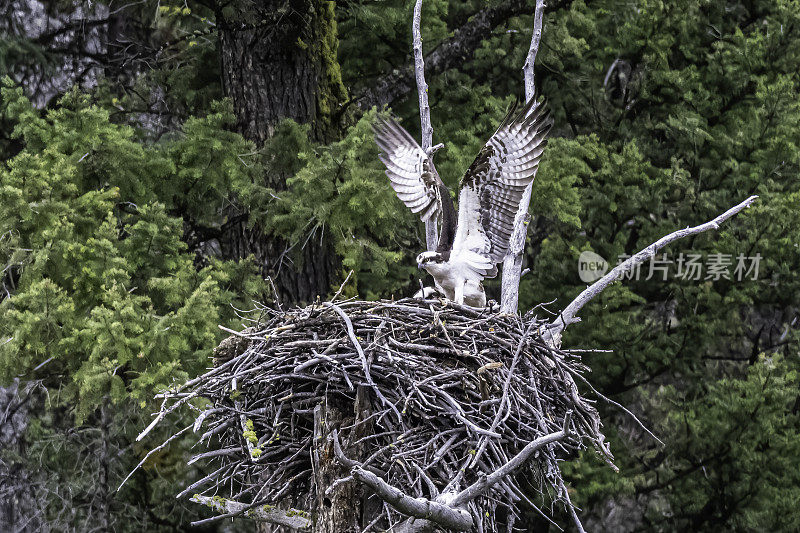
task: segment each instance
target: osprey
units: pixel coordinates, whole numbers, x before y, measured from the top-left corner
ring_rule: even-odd
[[[440,144],[425,152],[410,134],[393,119],[379,119],[374,128],[376,143],[383,152],[380,157],[387,169],[386,173],[399,199],[424,221],[433,220],[439,222],[440,228],[437,250],[418,254],[417,263],[434,277],[436,290],[452,301],[481,308],[487,304],[482,279],[496,276],[498,263],[502,262],[507,254],[516,215],[525,189],[534,179],[552,121],[544,105],[533,98],[521,109],[512,108],[461,179],[457,213],[450,195],[433,164],[433,155],[444,145]]]

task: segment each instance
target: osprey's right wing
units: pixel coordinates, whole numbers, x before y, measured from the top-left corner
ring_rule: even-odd
[[[397,195],[414,213],[418,213],[422,221],[436,220],[435,216],[441,209],[441,202],[439,186],[441,182],[436,171],[427,155],[410,134],[393,119],[379,119],[373,127],[376,143],[383,152],[379,157],[387,169],[386,173]]]

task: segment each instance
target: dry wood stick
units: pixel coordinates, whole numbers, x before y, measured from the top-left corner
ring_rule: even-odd
[[[675,241],[688,236],[698,234],[713,229],[718,229],[722,223],[751,205],[759,197],[754,195],[708,222],[697,226],[678,230],[663,237],[618,265],[600,279],[580,293],[547,328],[543,336],[554,346],[560,346],[562,332],[569,325],[581,320],[576,316],[580,309],[610,285],[635,267],[655,255],[663,247]]]
[[[430,110],[428,99],[428,87],[424,75],[424,60],[422,51],[421,24],[421,18],[422,0],[416,0],[413,17],[412,30],[416,80],[418,91],[421,128],[421,146],[427,155],[432,147],[433,129],[431,125]],[[436,249],[438,240],[437,231],[437,223],[434,217],[425,221],[427,250],[431,251]]]
[[[338,460],[348,467],[353,477],[369,487],[384,501],[405,515],[428,520],[437,524],[442,527],[459,531],[466,531],[471,529],[473,525],[472,517],[465,511],[440,502],[419,497],[413,497],[406,494],[401,490],[390,485],[373,473],[364,469],[360,463],[346,457],[341,448],[336,430],[332,435],[334,446],[334,452]]]
[[[501,290],[501,312],[508,314],[516,314],[518,309],[519,285],[522,273],[522,266],[523,254],[530,217],[528,213],[532,190],[533,180],[524,191],[518,211],[515,217],[514,228],[509,245],[509,251],[503,263]],[[542,21],[544,10],[544,0],[537,0],[534,16],[534,28],[530,46],[523,69],[526,103],[535,97],[534,65],[542,34]],[[533,106],[531,113],[537,108]]]
[[[294,509],[279,509],[269,505],[260,505],[246,504],[232,500],[204,496],[197,494],[192,497],[191,501],[206,505],[221,514],[212,518],[193,522],[192,526],[198,526],[211,522],[244,514],[255,520],[284,526],[296,529],[309,529],[312,523],[306,512]]]

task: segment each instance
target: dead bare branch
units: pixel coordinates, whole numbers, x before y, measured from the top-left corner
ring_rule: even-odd
[[[478,11],[427,54],[426,59],[428,74],[433,75],[439,74],[453,68],[460,68],[464,63],[465,58],[470,58],[485,39],[489,37],[494,29],[510,18],[530,11],[526,0],[506,0],[496,4],[492,4]],[[366,111],[374,106],[380,108],[385,105],[389,105],[414,90],[414,70],[411,65],[404,65],[377,78],[358,94],[351,103]],[[549,10],[554,11],[569,5],[572,0],[557,0],[549,5]]]
[[[424,69],[424,60],[422,48],[421,27],[421,18],[422,0],[416,0],[414,11],[412,28],[415,75],[418,92],[421,129],[421,147],[428,154],[433,145],[432,141],[433,131],[430,116],[430,108],[428,100],[428,86],[425,80]],[[433,218],[425,221],[427,251],[435,250],[438,241],[437,228],[437,221]]]
[[[269,505],[257,505],[247,504],[218,497],[211,497],[195,494],[189,499],[194,502],[206,505],[219,514],[211,519],[202,520],[192,523],[193,526],[202,525],[209,522],[242,515],[257,521],[265,522],[301,530],[310,528],[312,523],[307,512],[294,509],[278,509]]]
[[[522,260],[530,217],[528,213],[532,192],[533,180],[524,191],[518,211],[515,217],[514,229],[510,241],[508,254],[503,263],[501,290],[501,311],[510,314],[516,314],[518,309],[519,287],[522,271]],[[542,21],[545,8],[543,0],[537,0],[534,16],[534,27],[530,46],[523,69],[526,103],[535,97],[534,68],[535,61],[542,35]],[[537,108],[533,107],[531,113]]]
[[[675,241],[688,236],[698,234],[713,229],[718,229],[722,223],[751,205],[759,197],[754,195],[708,222],[694,227],[690,227],[670,233],[637,253],[618,265],[578,295],[546,329],[544,333],[546,340],[554,346],[560,346],[562,332],[569,325],[581,320],[576,316],[580,309],[610,285],[638,265],[655,255],[663,247]]]
[[[374,473],[364,469],[361,464],[346,457],[341,448],[338,438],[338,434],[334,432],[333,436],[335,453],[338,460],[347,466],[350,470],[352,477],[371,488],[379,497],[404,515],[428,520],[442,527],[459,531],[463,531],[471,529],[473,525],[472,517],[465,510],[452,507],[446,504],[420,497],[413,497],[387,483]]]

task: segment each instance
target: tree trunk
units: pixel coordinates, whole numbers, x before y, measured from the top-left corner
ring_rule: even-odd
[[[325,294],[329,292],[337,274],[338,261],[335,252],[326,236],[322,235],[313,237],[306,243],[298,243],[295,248],[290,248],[292,244],[277,236],[268,234],[257,227],[248,227],[247,216],[238,216],[222,227],[220,242],[223,257],[227,259],[241,259],[253,255],[263,276],[268,276],[274,281],[279,303],[313,302],[318,295],[324,298]]]
[[[20,379],[16,379],[6,387],[0,387],[0,450],[7,452],[0,464],[0,531],[19,531],[35,531],[46,526],[37,492],[38,488],[36,472],[28,471],[29,466],[23,458],[28,456],[28,444],[26,434],[31,419],[33,386],[21,386]]]
[[[342,83],[336,54],[338,45],[333,2],[318,0],[256,0],[249,3],[217,4],[216,17],[219,30],[221,67],[224,92],[232,100],[237,120],[237,128],[243,136],[261,146],[271,137],[280,121],[288,118],[311,126],[311,135],[314,141],[329,142],[339,136],[342,104],[348,96]],[[307,302],[329,292],[338,270],[335,252],[324,234],[316,235],[303,246],[302,242],[293,247],[281,238],[247,226],[246,216],[225,226],[221,245],[226,258],[241,258],[253,254],[265,275],[274,278],[279,297],[285,302]],[[279,191],[285,188],[288,176],[277,173],[265,176],[265,183]]]
[[[334,406],[323,404],[315,408],[314,468],[314,481],[316,489],[315,518],[312,533],[356,533],[360,531],[359,520],[361,509],[358,487],[353,480],[335,485],[336,481],[348,477],[347,469],[337,462],[334,456],[333,444],[330,438],[332,430],[342,428],[342,411]]]

